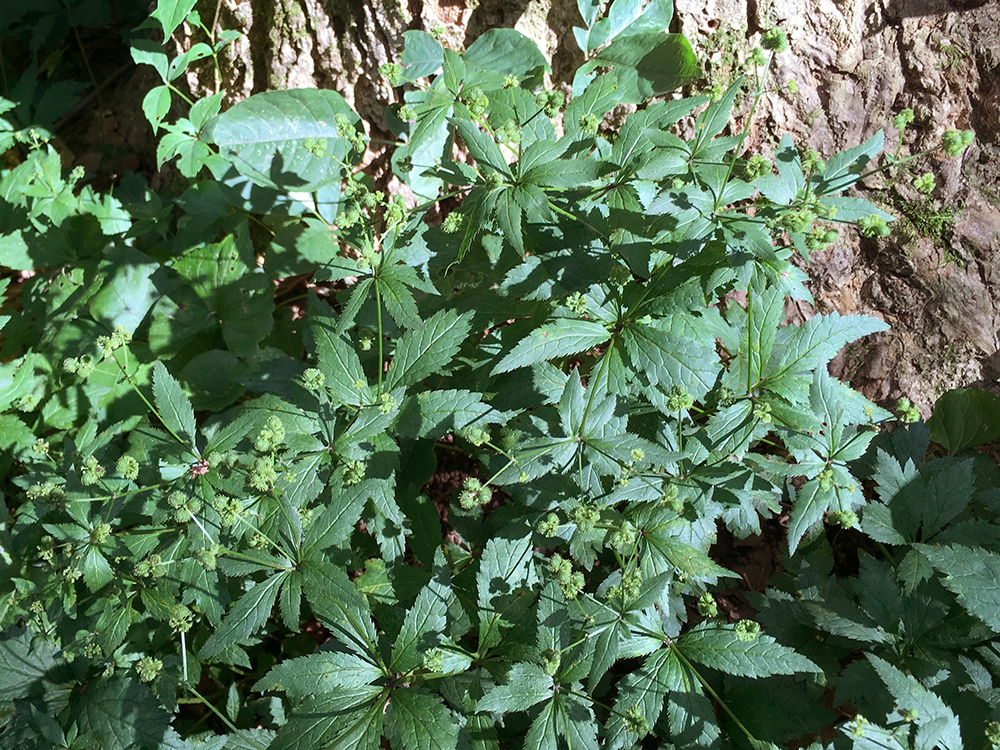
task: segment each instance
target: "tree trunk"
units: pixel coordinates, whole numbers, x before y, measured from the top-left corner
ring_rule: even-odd
[[[781,0],[675,0],[677,25],[704,59],[710,80],[723,84],[735,75],[761,32],[779,22],[788,33],[791,48],[778,55],[772,81],[785,90],[765,96],[756,115],[751,148],[766,150],[785,132],[826,156],[859,144],[883,128],[890,153],[900,138],[892,120],[903,108],[913,108],[915,120],[902,136],[901,157],[935,146],[946,128],[974,129],[978,139],[961,160],[932,156],[911,164],[914,175],[931,170],[939,184],[927,205],[905,175],[868,177],[863,194],[900,218],[890,238],[862,241],[850,230],[825,252],[812,255],[807,266],[818,311],[876,314],[892,324],[892,330],[859,343],[834,361],[837,372],[883,405],[905,394],[927,415],[936,396],[955,386],[975,385],[1000,392],[1000,178],[1000,17],[993,2],[933,0]],[[513,27],[533,38],[552,63],[556,83],[582,60],[570,29],[581,20],[572,0],[221,0],[220,26],[241,30],[246,37],[236,45],[227,84],[235,100],[263,90],[315,86],[339,91],[368,123],[373,135],[385,133],[383,111],[395,95],[377,73],[380,64],[399,59],[405,30],[433,31],[447,45],[459,50],[488,28]],[[811,309],[789,308],[791,318],[811,316]],[[202,18],[212,18],[216,3],[207,1]],[[794,78],[799,92],[790,94],[786,84]]]

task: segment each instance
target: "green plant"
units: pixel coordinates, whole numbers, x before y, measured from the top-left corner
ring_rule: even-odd
[[[45,136],[9,125],[23,161],[0,174],[0,264],[25,274],[4,277],[0,290],[18,292],[19,314],[1,319],[0,420],[5,515],[0,532],[0,674],[3,747],[312,749],[391,746],[397,750],[467,747],[622,748],[656,740],[679,746],[767,746],[824,730],[815,720],[799,733],[755,720],[761,680],[815,717],[844,654],[786,641],[751,620],[723,621],[713,593],[734,575],[708,555],[720,525],[743,537],[785,508],[788,555],[821,544],[825,526],[866,528],[880,519],[863,492],[880,423],[892,416],[828,374],[827,364],[843,345],[886,326],[866,316],[817,315],[799,327],[783,325],[786,297],[810,298],[792,258],[831,240],[831,225],[883,227],[893,218],[863,200],[842,196],[882,148],[883,134],[826,161],[783,138],[771,164],[742,150],[748,130],[722,137],[743,81],[737,79],[720,97],[648,101],[692,80],[698,69],[687,41],[669,33],[670,2],[579,2],[585,26],[574,35],[587,58],[566,92],[540,88],[546,62],[533,43],[511,29],[490,30],[459,55],[420,30],[408,32],[400,63],[382,70],[406,95],[387,118],[399,132],[392,167],[414,197],[386,195],[356,169],[367,143],[358,117],[334,91],[267,91],[223,110],[221,90],[196,101],[173,82],[196,57],[215,57],[227,38],[192,17],[193,0],[160,0],[149,24],[168,35],[186,18],[207,35],[200,52],[171,59],[153,42],[136,40],[133,55],[159,70],[164,85],[142,105],[151,125],[164,131],[158,154],[193,181],[181,195],[158,194],[134,174],[103,195],[66,173]],[[879,649],[870,661],[886,685],[865,713],[885,735],[904,686],[932,708],[907,720],[921,728],[943,717],[933,673],[898,677],[900,653]],[[955,566],[909,522],[899,530],[928,560],[927,592],[951,592],[977,618],[987,610],[941,577]],[[467,457],[466,477],[442,510],[423,491],[445,446]],[[275,281],[308,273],[311,288],[293,299],[275,295]],[[623,101],[643,105],[613,134],[598,126]],[[438,227],[424,221],[428,209],[445,198],[462,200]],[[922,492],[901,506],[946,526]],[[963,614],[963,637],[988,646],[994,635]],[[869,747],[851,724],[831,744]],[[670,126],[693,114],[696,136],[683,141]],[[167,121],[174,97],[191,99],[187,118]],[[755,75],[753,107],[763,94],[770,54]],[[947,693],[959,715],[968,695]],[[981,700],[969,726],[983,727]]]

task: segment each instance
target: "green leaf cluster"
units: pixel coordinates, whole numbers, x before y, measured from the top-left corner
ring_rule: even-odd
[[[823,163],[784,137],[770,161],[744,152],[746,133],[727,130],[745,82],[739,79],[717,97],[662,98],[698,77],[694,56],[684,37],[669,33],[671,2],[581,0],[576,40],[587,59],[567,85],[545,89],[547,62],[534,43],[512,29],[489,30],[460,52],[419,31],[407,32],[399,63],[383,67],[403,98],[385,116],[397,136],[390,162],[399,193],[357,171],[368,142],[360,119],[334,91],[268,91],[227,107],[222,89],[196,100],[180,87],[187,66],[214,61],[234,36],[205,27],[191,0],[160,0],[133,45],[134,61],[154,67],[162,81],[141,106],[159,140],[158,156],[191,180],[180,194],[156,190],[135,174],[103,193],[68,172],[45,134],[0,111],[18,163],[0,170],[0,257],[11,313],[0,317],[0,687],[0,746],[173,750],[201,748],[454,750],[461,748],[769,747],[790,742],[823,746],[981,747],[1000,731],[994,714],[997,470],[962,452],[996,435],[970,395],[950,397],[930,425],[879,433],[892,415],[829,375],[828,364],[845,345],[886,328],[878,319],[832,313],[788,324],[785,301],[810,298],[795,258],[829,241],[830,226],[892,220],[866,201],[844,195],[881,151],[882,134]],[[709,554],[721,532],[747,538],[780,514],[787,518],[785,578],[756,601],[760,621],[720,617],[721,594],[739,577]],[[837,578],[825,533],[853,527],[881,557],[862,556],[857,576]],[[430,496],[439,456],[456,451],[466,467],[451,497]],[[174,59],[161,43],[185,21],[205,38]],[[833,694],[852,707],[850,723],[825,708]],[[754,75],[754,101],[763,96],[769,58]],[[931,435],[953,455],[924,460]],[[642,104],[622,119],[610,116],[620,103]]]

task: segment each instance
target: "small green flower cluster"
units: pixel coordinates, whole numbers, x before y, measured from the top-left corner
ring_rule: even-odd
[[[318,393],[323,389],[325,381],[325,376],[321,371],[315,368],[309,368],[303,372],[299,381],[302,386],[307,390],[313,393]]]
[[[246,515],[246,508],[243,507],[243,501],[237,498],[226,495],[216,495],[212,502],[212,506],[219,515],[223,526],[233,526],[238,521]]]
[[[163,668],[163,662],[159,659],[148,657],[143,657],[135,663],[135,669],[141,682],[147,683],[153,681],[161,672]]]
[[[403,71],[402,66],[397,63],[385,63],[379,66],[379,73],[386,78],[390,86],[396,87],[403,83]]]
[[[211,572],[217,569],[217,557],[226,550],[221,545],[214,543],[210,547],[194,549],[192,553],[193,558],[207,571]]]
[[[888,236],[891,232],[884,218],[877,215],[873,214],[866,217],[859,218],[858,225],[862,235],[869,238]]]
[[[489,503],[492,499],[492,492],[488,486],[484,486],[479,479],[472,477],[467,477],[463,483],[463,488],[459,495],[459,503],[462,508],[468,510],[481,507]]]
[[[581,503],[573,507],[569,512],[570,520],[577,525],[577,527],[581,532],[586,533],[593,531],[600,520],[600,512],[598,508],[588,504]]]
[[[132,340],[132,334],[123,325],[117,325],[114,332],[109,336],[102,335],[97,337],[96,343],[101,352],[101,360],[106,359],[110,357],[113,352],[120,348],[127,346]]]
[[[91,455],[83,459],[81,466],[81,482],[86,486],[96,484],[106,472],[105,468],[101,466],[95,456]]]
[[[266,455],[257,458],[255,461],[248,477],[248,484],[254,489],[260,492],[265,493],[274,489],[277,481],[277,472],[275,466],[275,460],[273,455]]]
[[[454,233],[460,230],[464,221],[464,217],[462,213],[458,211],[453,211],[446,217],[442,223],[442,230],[446,233]]]
[[[136,576],[140,578],[157,578],[163,576],[165,572],[165,565],[161,557],[158,553],[153,553],[144,558],[137,563],[134,570]]]
[[[308,137],[303,140],[303,148],[315,158],[320,158],[326,154],[328,146],[328,139],[324,137],[318,138]]]
[[[107,542],[111,535],[112,531],[112,527],[108,523],[100,522],[90,530],[89,537],[92,544],[99,546]]]
[[[444,652],[442,649],[435,647],[426,652],[423,657],[422,667],[424,671],[432,673],[441,672],[444,668]]]
[[[752,620],[744,619],[738,621],[735,626],[735,631],[739,640],[747,642],[753,641],[757,639],[761,632],[761,628],[760,624]]]
[[[364,152],[366,145],[364,134],[357,129],[349,116],[344,113],[340,113],[335,116],[334,121],[337,127],[337,134],[346,139],[351,144],[353,149],[358,152]]]
[[[714,618],[718,616],[718,606],[716,601],[712,594],[706,591],[700,595],[697,604],[697,609],[700,615],[707,618]]]
[[[489,104],[489,98],[480,88],[473,86],[463,90],[461,96],[461,100],[468,108],[471,115],[475,118],[482,118],[486,114]]]
[[[575,599],[584,588],[585,580],[581,572],[573,570],[571,561],[556,553],[550,558],[549,567],[550,571],[559,584],[563,594],[568,599]]]
[[[565,306],[574,314],[578,316],[582,316],[586,314],[588,310],[588,300],[579,292],[575,292],[564,301]]]
[[[273,415],[267,418],[266,426],[262,428],[253,446],[260,452],[272,452],[278,450],[285,437],[285,431],[282,423],[279,417]]]
[[[520,143],[521,137],[521,131],[517,124],[511,120],[508,121],[495,130],[496,141],[500,144],[515,146]]]
[[[579,118],[578,123],[579,128],[585,136],[592,137],[596,136],[598,134],[601,121],[594,113],[586,113]]]
[[[63,369],[69,373],[76,374],[85,379],[89,378],[96,366],[96,361],[89,355],[84,354],[79,357],[72,357],[64,359],[62,363]]]
[[[786,32],[780,27],[776,26],[765,32],[762,36],[760,44],[765,49],[776,52],[781,52],[786,50],[789,45]]]
[[[648,735],[650,731],[650,726],[649,722],[644,715],[639,705],[632,705],[626,711],[623,717],[624,723],[628,731],[641,737]]]
[[[178,523],[187,523],[196,515],[201,512],[203,505],[201,500],[195,497],[190,497],[179,491],[174,491],[169,494],[167,498],[167,503],[173,510],[173,514],[174,520]]]
[[[830,522],[846,529],[855,527],[859,522],[859,518],[856,513],[850,510],[837,510],[829,513],[828,518]]]
[[[754,181],[765,175],[770,175],[773,171],[773,163],[761,155],[757,154],[752,156],[743,163],[743,178],[749,181]]]
[[[366,471],[366,463],[362,460],[351,460],[345,465],[343,479],[344,486],[352,486],[361,482],[364,478]]]
[[[899,421],[906,423],[915,423],[920,420],[921,416],[919,411],[907,397],[901,397],[896,401],[895,409],[899,414]]]
[[[387,415],[391,414],[398,406],[396,399],[391,395],[387,393],[384,393],[379,396],[378,402],[378,406],[380,413]]]
[[[43,483],[37,483],[30,486],[26,491],[26,496],[31,500],[43,500],[57,505],[65,502],[66,498],[66,493],[64,488],[58,485],[52,480],[47,480]]]
[[[631,553],[635,545],[638,538],[638,531],[634,525],[625,519],[618,528],[611,532],[608,538],[608,541],[611,547],[621,554]]]
[[[619,584],[608,587],[606,594],[609,599],[620,598],[624,603],[634,599],[638,596],[643,579],[642,573],[638,568],[627,572],[623,572],[621,580]]]
[[[692,408],[694,404],[694,399],[682,385],[675,384],[668,390],[666,400],[666,406],[669,412],[679,412],[686,411]]]
[[[537,94],[535,100],[536,105],[543,109],[546,115],[551,118],[556,117],[565,103],[565,96],[562,91],[556,90],[545,90]]]
[[[138,478],[139,464],[136,458],[128,455],[122,455],[116,462],[115,470],[118,475],[130,481],[134,481]]]
[[[560,524],[560,520],[557,514],[551,512],[539,521],[536,527],[536,531],[542,536],[550,538],[557,535]]]
[[[951,157],[956,157],[962,154],[963,151],[975,141],[975,133],[970,130],[962,131],[955,129],[949,129],[944,132],[942,136],[942,145],[946,154]]]
[[[476,447],[480,447],[488,443],[490,439],[490,433],[484,427],[478,426],[471,426],[460,429],[457,433],[457,436],[467,441]]]

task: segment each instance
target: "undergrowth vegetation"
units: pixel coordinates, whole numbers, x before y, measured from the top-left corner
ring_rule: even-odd
[[[390,160],[401,189],[386,195],[358,166],[369,143],[357,114],[332,90],[271,91],[223,108],[224,90],[194,95],[179,84],[188,65],[216,59],[233,35],[202,23],[191,0],[163,0],[132,40],[132,56],[162,78],[141,105],[159,140],[158,156],[190,179],[183,193],[156,192],[136,173],[99,192],[81,170],[65,170],[25,78],[20,101],[0,98],[0,261],[6,298],[0,370],[3,515],[0,519],[0,743],[4,748],[306,750],[391,747],[398,750],[702,747],[987,748],[999,743],[1000,471],[974,448],[998,437],[1000,408],[989,394],[958,390],[942,402],[929,425],[900,403],[907,425],[828,374],[828,362],[846,344],[887,327],[874,317],[817,314],[800,325],[785,324],[786,299],[811,299],[794,259],[836,241],[838,229],[885,235],[892,217],[846,191],[878,164],[883,134],[826,160],[783,137],[771,160],[744,151],[747,130],[729,131],[733,103],[748,90],[752,106],[769,93],[766,74],[788,42],[779,28],[765,33],[743,76],[711,96],[670,97],[699,77],[687,40],[669,33],[670,0],[581,1],[576,40],[587,60],[564,86],[545,88],[546,61],[533,42],[509,28],[486,32],[462,52],[443,48],[429,33],[408,31],[400,62],[382,69],[402,99],[386,116],[399,135]],[[745,538],[776,516],[788,521],[784,569],[752,603],[759,617],[729,621],[715,597],[735,576],[708,554],[721,528]],[[446,505],[423,494],[442,450],[461,453],[473,469]],[[185,19],[204,39],[172,59],[163,43]],[[835,559],[828,537],[855,539],[853,573]],[[302,274],[310,281],[301,297],[275,295],[279,281]],[[951,133],[944,148],[957,154],[969,137]],[[618,104],[634,104],[622,121],[606,117]]]

